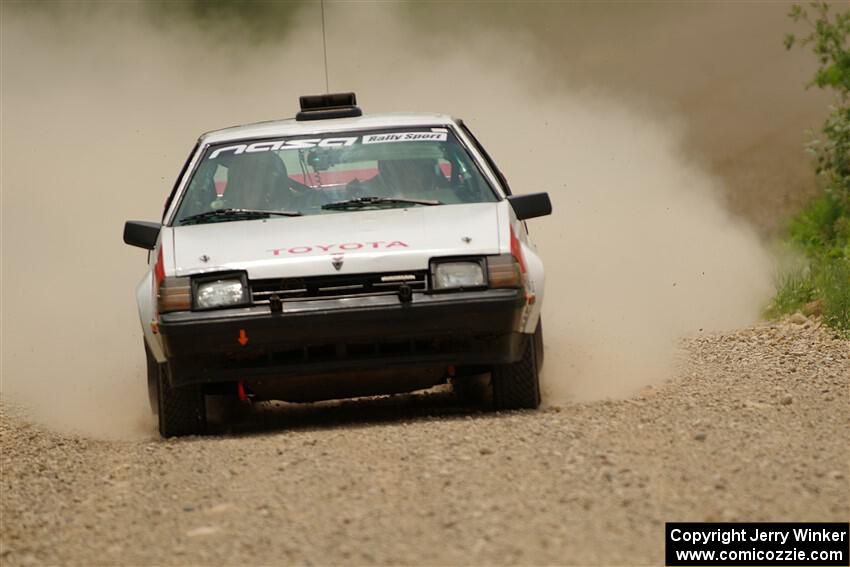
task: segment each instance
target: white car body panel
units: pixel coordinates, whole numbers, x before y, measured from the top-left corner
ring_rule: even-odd
[[[148,270],[136,288],[136,294],[141,323],[145,339],[155,359],[159,362],[165,362],[166,359],[160,336],[153,329],[153,323],[157,321],[157,313],[156,308],[157,300],[154,288],[154,268],[161,250],[163,255],[163,264],[166,275],[173,275],[173,269],[169,272],[169,266],[173,266],[173,240],[171,230],[164,227],[160,232],[159,241],[156,247],[148,254]]]
[[[508,205],[504,202],[485,203],[348,212],[309,216],[183,226],[173,228],[175,251],[175,275],[182,276],[221,270],[246,270],[250,279],[311,276],[427,269],[431,258],[440,256],[497,254],[501,251],[497,209]],[[330,260],[340,256],[344,263],[338,272]]]
[[[153,296],[153,274],[150,268],[137,286],[136,291],[137,304],[145,342],[149,347],[155,359],[160,362],[165,362],[165,357],[159,336],[153,333],[150,322],[155,320],[156,315],[155,310],[155,299]]]
[[[238,126],[207,132],[200,137],[203,144],[214,144],[242,139],[264,138],[268,137],[310,135],[321,133],[392,127],[416,126],[429,125],[454,126],[456,121],[450,116],[444,114],[426,113],[389,113],[369,114],[351,118],[341,118],[318,121],[297,121],[293,119],[276,120]]]
[[[536,248],[530,239],[522,222],[513,221],[522,228],[516,230],[517,235],[521,234],[520,240],[527,269],[527,285],[529,293],[534,295],[534,301],[527,306],[526,317],[523,333],[533,333],[537,327],[543,304],[545,277],[542,259],[537,252]]]

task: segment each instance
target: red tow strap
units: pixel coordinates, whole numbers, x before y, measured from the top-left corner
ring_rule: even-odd
[[[239,381],[237,384],[237,389],[238,399],[243,402],[250,400],[246,393],[243,381]]]

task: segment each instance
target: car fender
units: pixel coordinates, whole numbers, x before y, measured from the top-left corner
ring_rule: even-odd
[[[136,296],[139,315],[145,341],[157,362],[164,363],[166,359],[161,337],[154,329],[158,320],[156,291],[154,287],[153,275],[156,263],[160,253],[162,250],[165,275],[170,276],[174,274],[173,247],[173,232],[168,228],[164,227],[160,232],[159,240],[153,250],[149,253],[147,271],[136,288]]]
[[[165,357],[160,336],[153,332],[152,325],[156,318],[155,300],[153,290],[153,283],[152,270],[148,270],[136,288],[136,296],[140,321],[145,341],[154,357],[159,362],[165,362]]]
[[[544,297],[545,277],[545,273],[542,259],[538,253],[536,248],[526,233],[527,240],[521,243],[523,252],[526,262],[529,291],[534,294],[534,302],[529,305],[529,314],[522,332],[529,333],[534,333],[540,318]]]
[[[542,307],[544,293],[545,275],[542,259],[528,233],[525,222],[519,221],[512,207],[504,200],[504,208],[500,208],[500,226],[503,221],[505,226],[512,228],[520,243],[521,250],[526,263],[526,284],[528,289],[529,297],[533,297],[526,306],[523,316],[522,332],[530,334],[535,332],[539,320]],[[510,253],[510,238],[509,229],[505,229],[500,244],[503,253]]]

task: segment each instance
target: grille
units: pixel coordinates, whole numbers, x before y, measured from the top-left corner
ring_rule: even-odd
[[[276,295],[283,301],[327,298],[332,297],[352,297],[370,295],[396,294],[401,285],[407,284],[415,291],[425,291],[427,287],[427,271],[402,272],[362,274],[300,278],[281,278],[257,280],[250,281],[252,299],[255,304],[268,303],[271,296]]]
[[[353,343],[322,343],[299,347],[275,349],[271,348],[261,352],[256,351],[249,353],[230,353],[223,355],[217,355],[218,364],[224,368],[260,368],[270,365],[306,364],[339,361],[383,360],[392,356],[400,357],[414,355],[418,357],[436,356],[467,352],[486,343],[471,337],[447,337],[438,339],[415,339],[387,342]]]

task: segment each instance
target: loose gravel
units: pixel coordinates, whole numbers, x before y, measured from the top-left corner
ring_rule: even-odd
[[[293,564],[663,564],[665,521],[846,521],[850,514],[850,403],[850,346],[808,320],[773,324],[685,341],[677,379],[626,400],[567,405],[534,412],[490,414],[458,407],[446,393],[302,407],[280,406],[255,409],[229,432],[201,438],[123,442],[93,440],[51,432],[27,422],[8,407],[0,408],[0,449],[2,453],[0,564],[146,565]]]

